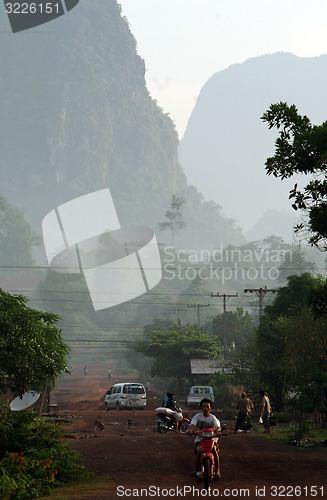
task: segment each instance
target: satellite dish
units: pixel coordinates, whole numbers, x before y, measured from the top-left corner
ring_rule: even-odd
[[[31,391],[26,393],[21,397],[16,397],[10,404],[10,409],[13,411],[18,411],[23,410],[31,406],[39,399],[40,395],[40,394],[34,391]]]

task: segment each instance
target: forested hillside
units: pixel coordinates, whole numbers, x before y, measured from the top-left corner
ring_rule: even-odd
[[[50,23],[19,34],[2,36],[0,50],[1,75],[0,82],[1,95],[0,134],[1,159],[0,164],[1,185],[0,193],[10,204],[23,210],[24,215],[36,233],[41,234],[41,221],[47,213],[62,203],[109,186],[122,225],[137,223],[154,227],[162,220],[169,205],[172,194],[180,194],[186,201],[183,212],[187,226],[180,236],[180,243],[187,247],[202,246],[213,248],[223,242],[237,244],[242,243],[242,237],[234,222],[223,216],[219,206],[203,201],[202,195],[192,186],[188,186],[186,177],[178,162],[178,139],[173,123],[150,96],[145,85],[145,63],[137,54],[136,42],[115,0],[83,0],[73,11]],[[0,29],[8,29],[4,16],[0,24]],[[163,238],[169,241],[169,234],[163,234]]]

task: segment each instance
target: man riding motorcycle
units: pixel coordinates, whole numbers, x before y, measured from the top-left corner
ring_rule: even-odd
[[[179,412],[179,408],[175,405],[175,397],[173,393],[167,393],[168,395],[168,400],[165,405],[165,407],[170,409],[174,412]],[[175,426],[175,429],[178,433],[178,417],[176,413],[174,413],[170,415],[174,422]]]
[[[195,430],[201,430],[205,428],[213,428],[217,435],[215,439],[215,444],[213,447],[212,452],[215,458],[216,469],[215,473],[216,479],[221,477],[219,464],[218,445],[218,438],[221,434],[221,425],[219,420],[213,415],[210,412],[212,408],[212,401],[208,398],[203,398],[200,403],[200,405],[202,412],[196,414],[191,421],[190,430],[191,435],[194,435]],[[201,437],[196,436],[194,443],[194,448],[196,452],[197,456],[196,461],[196,475],[199,479],[201,476],[201,454],[203,451],[201,444]]]

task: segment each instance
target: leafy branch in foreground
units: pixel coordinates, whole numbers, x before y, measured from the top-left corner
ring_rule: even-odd
[[[268,123],[269,129],[276,128],[279,132],[279,136],[275,142],[275,155],[267,159],[265,164],[267,173],[283,179],[289,178],[296,174],[311,175],[311,179],[304,188],[300,189],[296,183],[290,193],[289,198],[293,200],[292,206],[295,210],[302,209],[309,218],[295,227],[297,232],[304,232],[306,238],[312,245],[319,246],[319,242],[323,244],[323,249],[327,250],[327,182],[326,178],[327,166],[327,121],[318,126],[312,125],[308,117],[300,115],[295,105],[288,106],[285,102],[271,105],[260,119]]]

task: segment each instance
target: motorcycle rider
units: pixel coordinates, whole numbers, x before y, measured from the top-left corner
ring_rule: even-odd
[[[167,392],[165,398],[163,399],[162,406],[165,407],[166,407],[166,405],[169,399],[170,392]]]
[[[216,468],[215,478],[221,478],[219,463],[218,446],[218,438],[221,434],[221,426],[220,422],[214,415],[210,413],[212,408],[212,403],[211,399],[207,398],[203,398],[200,403],[200,405],[202,412],[196,414],[191,421],[190,428],[189,432],[193,435],[195,434],[195,430],[201,430],[205,428],[213,428],[217,435],[215,439],[215,444],[213,447],[212,452],[215,458]],[[201,444],[201,437],[196,435],[194,442],[194,448],[196,452],[197,456],[196,461],[196,476],[201,478],[201,454],[203,451]]]
[[[172,393],[167,393],[168,397],[168,399],[165,405],[165,407],[170,409],[175,413],[173,413],[169,415],[172,419],[174,423],[175,429],[178,433],[178,417],[176,413],[175,412],[179,413],[179,409],[175,404],[175,395]]]

